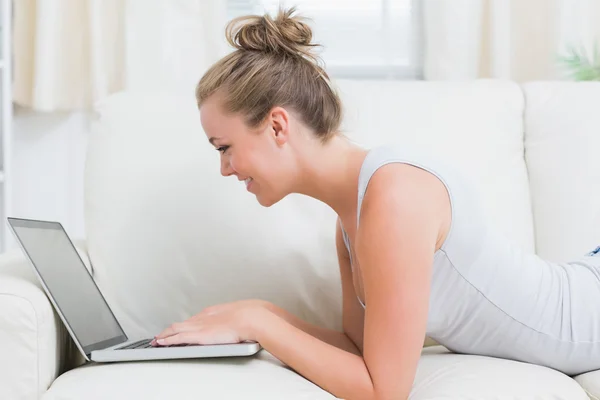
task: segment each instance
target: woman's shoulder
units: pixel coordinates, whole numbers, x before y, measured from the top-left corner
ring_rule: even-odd
[[[381,166],[372,174],[369,180],[368,189],[364,191],[362,202],[363,202],[363,209],[370,198],[379,198],[386,199],[391,205],[395,204],[408,205],[412,207],[422,207],[429,208],[439,203],[440,195],[447,195],[446,185],[436,174],[432,174],[429,170],[409,163],[395,163],[391,162]]]
[[[442,185],[425,171],[405,164],[389,164],[377,171],[374,175],[365,195],[356,235],[356,254],[363,254],[374,242],[381,252],[392,253],[397,252],[399,246],[404,249],[408,248],[417,249],[433,254],[445,240],[448,230],[450,214],[450,206]]]
[[[361,203],[362,220],[372,217],[379,218],[383,217],[398,218],[409,214],[419,216],[420,223],[441,226],[445,220],[450,206],[448,193],[443,182],[426,170],[410,164],[400,163],[389,163],[375,171],[371,178],[368,189],[364,193]]]
[[[415,144],[385,144],[369,149],[362,166],[359,178],[359,200],[366,192],[368,187],[370,187],[375,176],[386,176],[381,178],[389,181],[391,186],[394,183],[401,185],[407,180],[416,180],[426,185],[430,185],[433,190],[450,192],[450,198],[455,194],[459,197],[463,192],[471,196],[478,190],[474,180],[465,173],[451,156],[438,150]]]
[[[376,192],[380,195],[406,196],[413,197],[418,194],[426,196],[436,196],[450,190],[449,186],[457,174],[457,170],[446,160],[440,157],[436,157],[435,153],[429,152],[425,148],[414,145],[388,145],[375,146],[369,150],[362,166],[359,178],[359,206],[367,192]]]
[[[457,175],[455,168],[441,159],[437,159],[422,148],[405,146],[388,146],[373,148],[367,156],[359,181],[359,219],[376,217],[381,214],[391,219],[399,218],[407,213],[420,216],[415,221],[428,226],[437,227],[439,243],[444,242],[449,232],[452,220],[453,193],[460,190],[458,186],[462,186]],[[367,214],[361,218],[361,212]],[[410,228],[417,230],[416,226]]]

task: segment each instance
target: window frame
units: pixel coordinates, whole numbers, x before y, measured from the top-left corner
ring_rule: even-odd
[[[410,0],[411,4],[411,32],[413,40],[411,44],[411,50],[409,54],[408,64],[395,64],[387,63],[379,65],[364,66],[353,64],[337,63],[326,62],[325,67],[327,72],[332,79],[376,79],[383,80],[387,79],[408,80],[422,80],[424,73],[424,58],[423,9],[422,0]],[[386,17],[391,14],[384,10],[389,10],[392,0],[379,0],[382,2],[383,30],[389,33],[383,35],[389,38],[390,20]],[[260,4],[260,0],[227,0],[227,14],[230,18],[230,4],[235,3],[240,4],[247,3],[249,12],[254,12],[253,2],[256,5]],[[281,0],[284,6],[288,6],[285,1]]]

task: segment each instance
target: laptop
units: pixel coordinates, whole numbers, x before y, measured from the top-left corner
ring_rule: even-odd
[[[58,222],[24,219],[8,217],[8,224],[31,264],[42,286],[80,352],[88,361],[105,362],[216,357],[249,356],[255,354],[262,348],[259,343],[251,341],[231,344],[205,345],[197,345],[183,344],[157,347],[151,345],[152,338],[137,340],[130,340],[125,333],[75,248],[62,225]]]

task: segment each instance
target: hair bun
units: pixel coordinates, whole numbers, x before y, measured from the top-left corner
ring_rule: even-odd
[[[320,45],[311,43],[312,37],[312,30],[309,25],[302,21],[303,18],[291,15],[296,11],[295,6],[286,11],[280,8],[275,20],[268,13],[263,16],[253,15],[238,17],[229,22],[226,29],[226,37],[228,42],[237,49],[270,53],[285,53],[306,56],[312,59],[316,58],[309,52],[311,48]]]

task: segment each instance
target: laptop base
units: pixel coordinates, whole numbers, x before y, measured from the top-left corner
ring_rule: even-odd
[[[158,346],[150,348],[116,350],[117,347],[123,347],[122,343],[110,349],[98,350],[93,351],[89,357],[91,361],[102,362],[139,361],[176,359],[202,358],[252,356],[262,349],[259,343],[255,342],[244,342],[232,344],[202,345]]]

